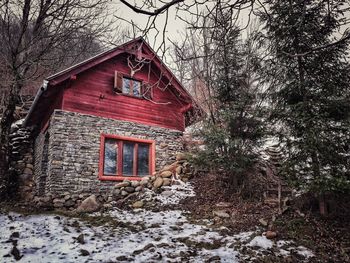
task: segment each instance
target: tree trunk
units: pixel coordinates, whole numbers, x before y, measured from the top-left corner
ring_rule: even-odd
[[[8,96],[5,102],[4,108],[4,112],[1,119],[0,128],[0,146],[1,144],[0,151],[0,200],[8,199],[10,195],[10,184],[9,161],[9,137],[12,123],[14,122],[14,115],[15,109],[18,99],[18,95],[21,88],[21,85],[18,83],[13,85]]]
[[[314,176],[315,178],[319,178],[321,176],[320,171],[320,164],[318,156],[316,152],[316,151],[313,150],[311,153],[312,164]],[[324,193],[320,193],[322,194],[319,194],[319,209],[320,213],[322,216],[326,216],[328,215],[328,211],[326,202],[326,198]]]

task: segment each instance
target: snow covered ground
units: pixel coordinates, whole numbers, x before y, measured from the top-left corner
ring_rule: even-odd
[[[162,188],[164,191],[160,194],[155,194],[155,192],[151,190],[147,189],[142,198],[146,201],[152,201],[152,200],[163,205],[173,205],[178,204],[181,200],[186,198],[189,197],[195,196],[195,193],[193,187],[190,183],[185,183],[180,180],[176,180],[177,184],[174,184],[170,186],[163,186]]]
[[[102,216],[110,218],[105,226],[91,225],[92,220],[84,220],[54,215],[37,215],[25,216],[13,213],[6,215],[0,215],[0,258],[7,262],[16,262],[11,253],[14,241],[21,257],[20,262],[115,262],[123,261],[142,262],[157,262],[161,261],[174,262],[186,261],[193,262],[203,262],[207,260],[213,260],[219,262],[239,262],[247,257],[240,254],[238,247],[249,247],[257,251],[274,251],[282,256],[289,255],[291,249],[296,249],[306,256],[312,256],[311,252],[302,247],[296,247],[290,242],[275,242],[267,239],[263,236],[258,236],[253,232],[247,232],[232,236],[225,234],[225,228],[212,228],[209,221],[190,223],[185,214],[179,210],[171,211],[153,212],[140,209],[133,211],[113,210]],[[91,216],[97,220],[102,218],[96,214]],[[85,240],[78,236],[82,234]]]
[[[185,211],[175,210],[168,210],[156,212],[143,209],[127,210],[114,209],[103,213],[95,213],[83,218],[77,218],[51,214],[31,215],[27,216],[15,213],[0,214],[0,262],[16,262],[14,255],[22,262],[44,263],[49,262],[196,262],[248,262],[257,257],[272,253],[281,257],[286,257],[292,252],[302,254],[306,259],[313,256],[312,252],[289,241],[272,241],[261,235],[261,231],[239,233],[231,236],[225,227],[216,226],[209,220],[204,220],[193,222]],[[157,200],[164,204],[172,204],[167,198],[176,200],[175,203],[186,196],[177,192],[186,190],[189,195],[193,194],[190,186],[169,187],[168,191],[174,191],[172,195],[164,195]]]

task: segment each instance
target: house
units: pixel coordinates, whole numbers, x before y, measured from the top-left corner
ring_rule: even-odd
[[[193,123],[197,107],[191,96],[145,41],[142,37],[138,38],[75,65],[45,79],[42,86],[39,90],[25,120],[25,126],[36,126],[34,153],[34,178],[36,195],[89,192],[100,193],[110,188],[118,181],[126,179],[131,180],[139,180],[172,161],[176,152],[182,151],[182,135],[185,127]]]

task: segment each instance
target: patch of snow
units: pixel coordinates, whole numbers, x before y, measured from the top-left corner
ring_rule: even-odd
[[[312,251],[303,246],[299,246],[297,247],[293,246],[294,242],[292,241],[279,240],[276,244],[278,248],[280,248],[279,254],[283,256],[285,256],[290,255],[290,251],[293,250],[294,250],[300,255],[306,258],[307,259],[311,257],[314,257],[314,255]]]
[[[259,247],[265,249],[269,249],[273,247],[273,242],[265,237],[266,236],[255,236],[248,244],[248,246],[253,247]]]
[[[240,241],[243,242],[248,241],[254,233],[253,231],[248,231],[250,232],[243,232],[239,234],[235,235],[234,236],[235,239]]]
[[[185,183],[184,182],[180,180],[175,180],[179,183],[178,184],[174,184],[170,186],[164,186],[161,188],[165,191],[168,191],[172,193],[171,195],[167,195],[165,196],[161,194],[156,194],[152,191],[151,190],[147,190],[144,194],[144,200],[148,201],[150,200],[154,200],[164,205],[178,204],[180,201],[188,197],[195,196],[195,193],[193,187],[189,182]]]
[[[280,249],[279,254],[284,257],[289,256],[290,255],[290,251],[284,249]]]
[[[11,124],[11,128],[13,128],[18,127],[23,125],[25,119],[21,119],[19,120],[18,120],[14,122]]]
[[[300,255],[304,256],[306,258],[314,257],[315,255],[312,253],[313,252],[303,246],[298,246],[297,249],[297,253]]]
[[[269,147],[276,147],[274,146],[279,145],[280,141],[279,141],[278,137],[270,137],[266,139],[265,139],[263,143],[262,148],[265,149]]]
[[[293,241],[279,240],[276,242],[277,247],[280,247],[278,248],[285,246],[287,246],[293,244]]]

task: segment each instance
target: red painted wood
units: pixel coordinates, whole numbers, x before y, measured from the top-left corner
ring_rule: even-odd
[[[176,97],[170,88],[165,88],[166,80],[163,80],[153,91],[153,99],[154,103],[148,100],[131,96],[126,96],[122,94],[116,94],[113,92],[115,71],[122,72],[126,77],[130,77],[129,74],[130,70],[127,66],[126,56],[119,56],[119,57],[111,59],[79,74],[74,82],[71,83],[70,88],[65,89],[63,97],[64,103],[62,109],[65,110],[109,118],[130,121],[150,125],[157,126],[184,131],[184,115],[180,109],[187,105]],[[149,74],[150,71],[147,64],[142,70],[137,72],[133,78],[152,84],[158,83],[159,77],[154,73]]]
[[[193,105],[191,104],[189,104],[185,106],[180,109],[180,112],[183,113],[187,112],[188,111],[193,108]]]
[[[122,142],[120,141],[118,141],[118,146],[117,161],[117,175],[122,173],[123,167],[123,156],[124,155],[120,154],[120,150],[122,147]],[[102,170],[102,174],[103,176],[103,172]]]
[[[137,174],[137,170],[138,166],[137,164],[138,158],[137,154],[138,150],[138,144],[135,144],[134,148],[133,159],[134,160],[133,163],[133,168],[134,174]]]
[[[150,47],[142,38],[137,38],[122,45],[65,70],[48,78],[49,83],[48,88],[38,102],[34,109],[28,117],[28,125],[40,123],[41,128],[47,122],[54,109],[60,109],[114,119],[124,120],[174,129],[182,131],[189,122],[185,120],[185,114],[180,109],[185,107],[193,101],[190,94],[183,88],[181,84]],[[138,56],[152,60],[152,62],[146,65],[142,70],[137,72],[134,76],[128,76],[144,81],[144,83],[153,84],[158,83],[158,88],[153,90],[153,103],[145,99],[125,96],[118,96],[113,92],[114,78],[115,71],[121,72],[127,75],[131,72],[127,65],[127,58],[130,54],[134,54]],[[63,96],[60,92],[64,90]]]
[[[145,143],[149,145],[150,151],[149,160],[150,176],[155,172],[155,141],[153,140],[142,139],[124,136],[115,135],[107,134],[101,134],[100,145],[99,168],[98,178],[101,180],[112,180],[117,181],[126,179],[131,180],[142,180],[142,177],[136,175],[130,176],[122,176],[122,145],[121,141],[128,141],[138,143]],[[104,168],[104,153],[105,139],[108,138],[119,140],[118,146],[117,163],[117,176],[105,176],[103,172]],[[134,149],[134,165],[133,170],[137,172],[137,150],[138,149]],[[137,144],[136,147],[137,148]]]

